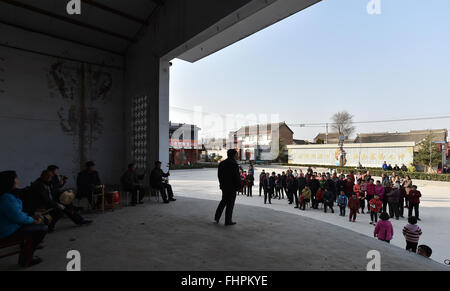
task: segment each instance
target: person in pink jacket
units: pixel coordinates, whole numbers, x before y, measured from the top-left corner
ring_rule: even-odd
[[[389,220],[390,217],[388,213],[384,212],[380,215],[380,221],[377,222],[374,232],[374,237],[376,237],[380,240],[385,242],[390,243],[390,241],[393,237],[394,233],[392,224]]]

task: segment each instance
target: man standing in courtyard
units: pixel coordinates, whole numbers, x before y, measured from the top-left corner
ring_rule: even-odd
[[[222,191],[222,199],[219,204],[215,214],[215,219],[216,223],[219,223],[222,213],[226,206],[225,217],[225,225],[227,226],[237,224],[232,221],[232,217],[236,196],[236,191],[240,188],[241,184],[240,176],[239,171],[239,166],[237,162],[238,154],[235,149],[231,149],[227,151],[227,156],[228,158],[220,163],[218,169],[218,176],[220,187]]]

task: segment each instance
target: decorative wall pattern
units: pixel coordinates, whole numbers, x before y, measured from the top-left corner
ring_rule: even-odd
[[[132,155],[137,167],[141,169],[147,169],[147,125],[148,96],[141,96],[133,99],[132,113],[133,135],[133,151]]]

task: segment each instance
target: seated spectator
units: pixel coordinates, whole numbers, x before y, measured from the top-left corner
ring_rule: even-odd
[[[22,244],[19,259],[19,264],[22,266],[26,266],[29,261],[33,265],[39,264],[43,259],[33,255],[36,249],[42,241],[47,233],[47,226],[42,224],[42,219],[28,216],[22,209],[22,201],[17,197],[11,193],[18,187],[18,179],[16,174],[14,171],[0,172],[0,239],[23,239],[31,237],[31,251],[27,251],[25,244]]]
[[[306,203],[309,202],[310,202],[312,193],[308,185],[305,185],[305,187],[302,191],[302,193],[299,198],[299,202],[300,206],[299,209],[305,210]]]
[[[57,200],[59,199],[59,195],[62,193],[62,189],[65,185],[67,181],[67,177],[61,175],[61,180],[58,174],[59,168],[59,167],[55,165],[51,165],[47,167],[47,171],[48,171],[52,174],[52,178],[51,185],[50,185],[53,197]]]
[[[96,186],[101,185],[101,181],[98,173],[95,169],[95,163],[91,161],[86,163],[86,169],[79,173],[77,177],[77,199],[87,198],[89,202],[93,208],[98,208],[100,202],[96,201],[94,206],[92,199],[92,195],[94,190]]]
[[[122,175],[121,179],[121,183],[124,191],[126,191],[131,192],[132,196],[132,198],[131,205],[134,206],[138,203],[143,205],[143,197],[144,199],[143,190],[144,190],[139,181],[143,179],[145,175],[138,175],[136,172],[136,165],[133,163],[128,165],[128,170]],[[137,198],[137,197],[139,191],[139,202]]]
[[[170,173],[164,173],[161,168],[161,164],[160,160],[155,162],[155,167],[152,171],[150,177],[150,183],[151,187],[152,187],[159,190],[163,199],[164,203],[169,203],[169,201],[175,201],[171,185],[164,180],[163,178],[170,176]],[[166,193],[167,190],[167,195]]]
[[[444,165],[443,170],[442,168],[442,173],[445,174],[450,173],[447,166],[448,165]]]
[[[401,171],[406,172],[408,171],[408,169],[406,165],[404,164],[402,164],[401,169],[400,167]]]
[[[52,172],[45,170],[37,180],[32,183],[30,190],[23,199],[24,205],[24,210],[30,215],[34,215],[37,213],[48,213],[51,218],[48,222],[48,231],[53,232],[56,224],[65,214],[78,226],[90,224],[92,221],[84,219],[74,208],[71,203],[67,205],[64,205],[57,200],[55,200],[52,194],[51,184],[53,177]]]
[[[382,170],[385,171],[389,170],[388,169],[388,166],[385,160],[382,166]]]

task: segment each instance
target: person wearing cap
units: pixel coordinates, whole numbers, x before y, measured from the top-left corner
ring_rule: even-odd
[[[224,209],[226,208],[225,215],[225,225],[227,226],[237,224],[232,220],[233,210],[236,198],[236,191],[240,188],[241,184],[240,176],[239,171],[239,166],[237,162],[238,157],[238,153],[235,149],[231,149],[227,151],[227,156],[228,158],[220,163],[218,169],[218,176],[220,187],[222,191],[222,199],[219,204],[216,211],[214,220],[219,223],[221,217]]]
[[[83,198],[87,198],[91,206],[93,202],[92,199],[92,194],[94,190],[97,185],[101,185],[101,181],[98,173],[95,169],[95,163],[91,161],[86,163],[86,169],[78,173],[77,180],[77,198],[79,199]]]
[[[171,185],[168,183],[163,181],[163,178],[171,176],[169,172],[165,173],[162,171],[161,166],[162,163],[160,161],[156,161],[155,164],[155,168],[151,171],[150,178],[150,183],[151,187],[159,190],[163,199],[164,203],[168,203],[171,201],[175,201],[174,196]]]

